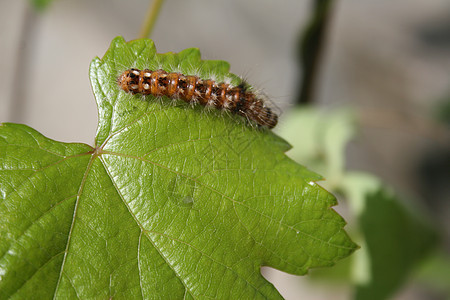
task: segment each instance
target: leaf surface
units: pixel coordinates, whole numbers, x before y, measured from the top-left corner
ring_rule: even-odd
[[[352,253],[356,248],[343,229],[345,222],[331,207],[336,204],[336,198],[315,183],[321,177],[292,161],[284,153],[291,146],[268,130],[255,129],[238,117],[218,111],[209,111],[165,98],[159,99],[128,94],[119,89],[117,78],[121,72],[132,67],[138,68],[161,69],[238,84],[241,79],[228,72],[229,66],[225,61],[201,61],[198,49],[188,49],[178,53],[157,54],[152,40],[139,40],[128,43],[117,37],[103,58],[93,60],[90,71],[92,85],[99,109],[99,123],[95,146],[54,142],[25,125],[5,124],[0,127],[0,298],[50,298],[184,298],[280,298],[278,291],[260,275],[260,266],[269,266],[295,274],[305,274],[309,268],[331,265]]]

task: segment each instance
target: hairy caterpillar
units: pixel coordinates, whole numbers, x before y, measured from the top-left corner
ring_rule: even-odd
[[[218,83],[211,79],[203,80],[196,76],[183,74],[174,72],[167,72],[161,69],[152,71],[148,69],[140,70],[132,68],[123,72],[118,79],[119,86],[126,92],[134,94],[138,94],[158,96],[166,96],[172,99],[179,99],[189,103],[198,104],[228,111],[240,115],[261,126],[266,126],[272,129],[277,123],[278,117],[269,107],[265,106],[264,101],[256,96],[253,92],[249,91],[247,86],[244,82],[236,86],[232,86],[223,82]]]

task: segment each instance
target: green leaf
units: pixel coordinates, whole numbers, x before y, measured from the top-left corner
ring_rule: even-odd
[[[134,96],[121,91],[116,81],[122,71],[131,67],[176,71],[240,83],[239,77],[228,73],[229,65],[221,61],[201,61],[198,49],[188,49],[178,53],[157,54],[151,40],[139,40],[128,43],[117,37],[103,59],[93,59],[90,72],[92,84],[99,110],[99,123],[95,147],[55,142],[24,125],[4,124],[0,129],[0,298],[139,298],[173,299],[178,298],[280,298],[278,291],[260,275],[260,266],[269,266],[295,274],[305,274],[309,268],[331,265],[352,253],[356,248],[343,229],[345,222],[331,207],[336,204],[335,198],[316,183],[321,177],[287,158],[284,153],[291,146],[270,131],[253,128],[238,117],[194,107],[165,98]]]
[[[361,300],[372,299],[386,299],[391,295],[403,284],[414,269],[423,259],[427,258],[430,251],[436,247],[437,235],[435,229],[430,226],[429,222],[410,208],[405,207],[395,195],[375,177],[364,173],[352,172],[347,174],[342,186],[343,190],[348,196],[352,207],[359,219],[360,228],[363,238],[360,251],[354,257],[354,281],[357,286],[355,299]]]
[[[404,282],[417,263],[421,262],[436,245],[437,237],[433,229],[417,216],[405,209],[397,199],[381,188],[374,193],[367,195],[366,208],[360,219],[361,226],[370,255],[371,277],[369,282],[357,288],[356,299],[362,300],[369,299],[386,299]]]
[[[352,233],[356,240],[361,247],[355,255],[341,261],[333,269],[318,269],[312,272],[312,278],[324,281],[345,282],[355,285],[355,300],[366,300],[389,299],[411,276],[418,267],[425,261],[427,265],[421,268],[420,279],[437,290],[448,291],[448,281],[450,270],[448,262],[444,256],[436,258],[429,252],[436,247],[437,234],[435,230],[420,216],[406,208],[396,197],[391,194],[385,186],[376,178],[367,174],[356,172],[348,173],[343,186],[352,207],[358,213],[360,225],[360,234]]]

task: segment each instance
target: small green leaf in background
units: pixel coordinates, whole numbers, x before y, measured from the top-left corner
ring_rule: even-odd
[[[297,161],[307,161],[310,167],[318,170],[326,176],[325,186],[339,193],[348,204],[349,212],[354,220],[350,229],[361,248],[355,254],[340,263],[332,270],[315,270],[313,274],[318,279],[336,279],[341,283],[347,277],[347,283],[356,287],[355,300],[370,300],[385,299],[392,295],[403,284],[422,261],[428,258],[430,251],[436,247],[437,237],[436,231],[422,215],[415,213],[413,208],[407,208],[381,180],[368,173],[346,170],[345,152],[347,144],[354,136],[357,131],[356,115],[351,110],[343,109],[331,111],[321,111],[316,108],[304,106],[288,114],[278,130],[279,134],[291,141],[294,146],[288,154]]]
[[[356,300],[386,299],[393,295],[429,255],[436,247],[438,238],[436,231],[424,217],[414,210],[414,207],[407,208],[398,197],[377,178],[369,174],[358,172],[348,172],[341,186],[343,192],[348,198],[350,204],[359,219],[359,230],[362,236],[358,241],[361,245],[361,250],[354,256],[353,275],[353,281],[356,286]]]
[[[48,6],[55,0],[29,0],[33,6],[36,10],[42,11],[48,8]]]
[[[180,103],[166,98],[158,99],[127,94],[118,87],[116,79],[120,73],[131,67],[178,71],[220,81],[228,79],[237,84],[241,79],[228,72],[229,64],[221,61],[202,61],[198,49],[188,49],[178,53],[157,54],[152,41],[143,39],[127,43],[121,38],[115,38],[103,59],[94,59],[90,68],[91,82],[99,108],[99,123],[95,146],[54,142],[25,125],[3,124],[0,131],[0,299],[10,298],[124,298],[128,299],[143,298],[168,299],[185,298],[282,298],[275,288],[261,276],[260,266],[269,266],[294,274],[305,274],[310,268],[328,266],[351,254],[357,248],[343,229],[345,221],[330,207],[336,205],[336,198],[315,183],[321,177],[289,159],[284,153],[291,146],[270,131],[252,128],[241,118]]]
[[[404,283],[415,266],[423,260],[436,245],[437,237],[433,229],[429,227],[417,216],[406,210],[394,196],[381,188],[374,193],[368,194],[364,211],[360,218],[361,229],[365,237],[365,241],[370,255],[371,277],[368,283],[357,287],[356,299],[362,300],[377,299],[385,299],[393,293],[400,285]]]

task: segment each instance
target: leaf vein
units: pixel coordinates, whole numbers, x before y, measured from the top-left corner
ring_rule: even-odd
[[[77,199],[75,203],[74,211],[71,225],[69,230],[67,243],[66,244],[66,248],[64,252],[65,252],[58,280],[55,288],[53,300],[54,299],[56,298],[57,291],[62,278],[62,276],[64,272],[64,268],[67,257],[73,230],[77,214],[78,205],[80,200],[83,189],[87,179],[87,177],[91,168],[96,157],[94,154],[89,161],[88,166],[87,164],[86,170],[80,183],[80,186],[77,195]]]

